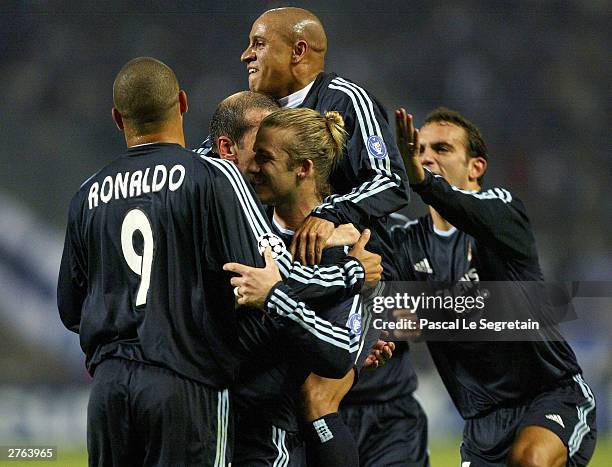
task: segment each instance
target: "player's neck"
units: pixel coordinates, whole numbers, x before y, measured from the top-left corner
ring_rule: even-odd
[[[159,129],[160,130],[143,133],[132,131],[130,131],[127,127],[124,132],[126,141],[128,147],[145,144],[156,143],[173,143],[185,147],[185,137],[182,128],[177,128],[173,126],[170,126]]]
[[[432,217],[433,224],[435,228],[441,231],[446,231],[451,230],[454,226],[444,219],[435,209],[430,206],[429,208],[430,214]]]
[[[276,205],[274,209],[274,217],[280,226],[288,230],[296,231],[315,207],[322,201],[316,198],[296,197],[289,201]]]
[[[303,89],[315,80],[318,75],[324,70],[321,69],[314,70],[310,70],[298,73],[294,76],[294,80],[292,84],[291,89],[288,90],[286,95],[288,96],[299,91]]]

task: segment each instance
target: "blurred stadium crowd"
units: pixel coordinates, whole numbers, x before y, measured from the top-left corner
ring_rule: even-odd
[[[79,394],[87,380],[77,339],[61,328],[55,305],[55,285],[69,198],[89,175],[120,153],[125,143],[111,120],[112,80],[123,63],[136,56],[153,55],[174,68],[189,98],[190,109],[186,119],[187,143],[195,147],[206,137],[209,118],[220,99],[247,86],[245,66],[238,60],[254,17],[281,2],[189,2],[186,7],[168,6],[160,2],[3,2],[0,12],[0,85],[2,89],[0,203],[0,439],[36,436],[33,421],[53,399],[57,427],[64,427],[67,441],[72,434],[71,414],[83,409],[85,398],[73,405],[63,402],[62,394]],[[612,60],[610,56],[612,4],[609,0],[567,1],[441,1],[314,1],[299,3],[317,13],[329,33],[328,69],[363,83],[390,110],[402,105],[415,115],[417,125],[428,112],[441,104],[458,110],[480,125],[491,152],[488,182],[510,187],[525,203],[533,223],[546,277],[554,280],[612,281],[612,206],[608,191],[612,182]],[[612,326],[609,316],[596,335],[573,334],[574,346],[598,397],[600,430],[609,429],[612,369],[609,337]],[[445,397],[421,345],[416,356],[425,392]],[[427,401],[434,436],[448,424],[437,423],[435,411],[443,412],[451,402]],[[601,297],[585,305],[609,310],[612,300]],[[424,210],[416,199],[406,214],[413,218]],[[84,417],[76,417],[77,430],[84,427]]]

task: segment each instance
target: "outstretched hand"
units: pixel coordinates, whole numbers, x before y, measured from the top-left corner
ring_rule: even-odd
[[[403,160],[410,184],[415,185],[423,182],[425,178],[424,170],[419,158],[419,150],[420,152],[418,131],[414,127],[412,115],[406,113],[405,108],[401,108],[395,111],[396,121],[396,141]]]
[[[365,229],[361,234],[358,240],[348,253],[348,255],[357,259],[362,265],[365,271],[365,281],[364,288],[367,289],[372,288],[380,281],[383,269],[381,265],[381,261],[382,259],[380,255],[365,250],[365,246],[369,241],[371,233],[369,229]]]
[[[232,277],[230,281],[231,285],[235,287],[234,292],[237,298],[236,301],[238,305],[245,306],[251,306],[263,309],[267,297],[270,291],[278,282],[282,280],[278,267],[273,259],[270,247],[266,247],[264,252],[265,268],[260,268],[252,267],[236,263],[228,263],[223,266],[223,270],[233,272],[240,275],[237,277]]]

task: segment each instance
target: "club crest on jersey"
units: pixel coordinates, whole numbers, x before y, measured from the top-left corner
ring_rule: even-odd
[[[367,144],[367,148],[369,153],[373,156],[378,159],[383,159],[387,154],[387,149],[385,144],[383,140],[379,135],[373,135],[368,137]]]
[[[356,313],[352,315],[351,315],[348,320],[347,325],[356,335],[360,335],[362,331],[362,318],[360,314]]]
[[[263,234],[257,238],[258,245],[258,249],[259,253],[263,256],[266,247],[271,247],[272,257],[275,259],[281,255],[286,251],[286,247],[282,239],[273,233],[268,232]]]

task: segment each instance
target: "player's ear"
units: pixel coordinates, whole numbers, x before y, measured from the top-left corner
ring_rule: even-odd
[[[184,90],[180,90],[179,93],[178,100],[179,98],[179,105],[180,113],[181,115],[185,114],[188,110],[188,105],[187,96]]]
[[[124,130],[124,126],[121,114],[119,112],[114,106],[112,109],[112,117],[115,123],[119,130],[123,131]]]
[[[307,52],[309,47],[307,42],[303,40],[299,40],[293,45],[292,56],[292,62],[297,63],[301,61],[305,56]]]
[[[486,171],[487,167],[487,161],[485,158],[478,156],[474,157],[470,157],[468,162],[469,166],[468,171],[469,181],[476,181],[483,176]]]
[[[308,159],[305,159],[299,166],[297,173],[297,177],[300,179],[304,179],[308,177],[313,173],[314,167],[312,160]]]
[[[236,162],[237,158],[236,146],[230,138],[226,136],[220,136],[217,140],[217,144],[218,154],[221,159]]]

